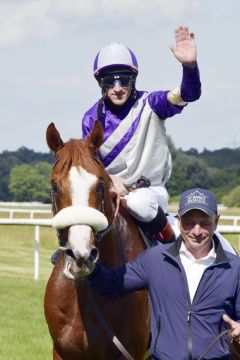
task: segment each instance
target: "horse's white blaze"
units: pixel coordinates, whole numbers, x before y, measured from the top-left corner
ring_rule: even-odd
[[[69,173],[69,177],[71,185],[72,197],[72,205],[83,205],[88,206],[89,204],[89,196],[91,187],[95,184],[97,180],[96,176],[90,173],[89,173],[84,169],[80,167],[72,167]]]
[[[90,249],[89,246],[89,242],[91,229],[90,226],[84,225],[74,225],[70,227],[69,232],[69,237],[72,250],[74,254],[77,258],[79,257],[88,258]]]
[[[91,187],[95,184],[97,180],[96,176],[88,172],[84,169],[80,167],[72,167],[69,173],[69,178],[71,186],[72,205],[83,206],[89,206],[89,199],[90,191]],[[86,225],[75,225],[70,227],[69,232],[69,242],[71,246],[73,252],[76,257],[82,256],[83,257],[88,257],[90,252],[90,236],[91,228]]]

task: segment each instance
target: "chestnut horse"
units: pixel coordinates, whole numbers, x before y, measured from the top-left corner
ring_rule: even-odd
[[[133,218],[120,206],[118,213],[117,195],[110,191],[111,181],[97,157],[97,152],[103,141],[103,131],[100,123],[96,121],[94,128],[87,140],[76,140],[72,139],[64,143],[53,123],[48,126],[47,133],[47,142],[50,149],[54,152],[56,159],[52,172],[53,212],[54,212],[53,224],[58,230],[62,251],[53,269],[46,288],[44,304],[46,320],[53,343],[53,359],[58,360],[89,360],[122,359],[126,358],[114,344],[96,313],[98,311],[113,333],[134,360],[142,360],[147,347],[149,332],[149,309],[147,292],[143,291],[133,293],[117,299],[108,299],[96,293],[87,286],[87,275],[93,270],[96,260],[108,267],[113,268],[131,260],[145,249],[145,245]],[[96,241],[96,233],[102,235],[102,241]],[[104,233],[105,228],[109,229]]]

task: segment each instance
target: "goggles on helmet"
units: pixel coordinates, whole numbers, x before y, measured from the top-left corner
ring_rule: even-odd
[[[135,81],[136,78],[137,77],[132,74],[128,73],[130,74],[111,74],[100,77],[99,77],[98,81],[100,86],[104,88],[113,88],[117,82],[122,87],[128,87],[132,86]]]

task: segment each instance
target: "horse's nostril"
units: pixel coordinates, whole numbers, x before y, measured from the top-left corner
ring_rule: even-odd
[[[81,257],[82,258],[78,258],[76,261],[76,262],[79,268],[80,267],[81,268],[84,264],[85,263],[85,259]]]
[[[93,261],[94,263],[98,260],[99,254],[99,253],[98,249],[94,247],[94,248],[91,249],[90,253],[89,260]]]

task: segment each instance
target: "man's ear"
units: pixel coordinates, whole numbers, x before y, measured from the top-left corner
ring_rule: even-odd
[[[178,228],[180,231],[180,218],[179,214],[176,214],[175,217],[178,221],[177,226],[178,224]]]
[[[219,214],[215,216],[215,229],[216,229],[219,221],[220,215],[221,214]]]

